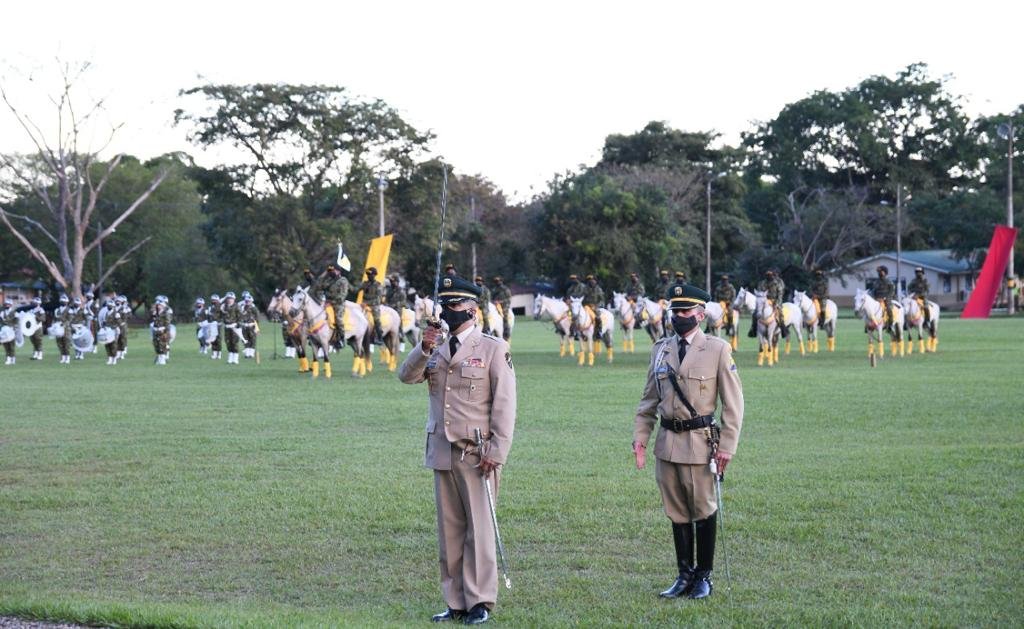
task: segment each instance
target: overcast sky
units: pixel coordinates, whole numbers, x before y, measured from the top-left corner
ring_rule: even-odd
[[[185,149],[207,166],[233,156],[204,153],[186,142],[184,130],[170,126],[178,90],[204,81],[318,83],[346,86],[356,94],[384,99],[417,127],[436,132],[435,150],[463,172],[482,174],[519,199],[540,191],[553,175],[597,160],[606,134],[635,132],[649,120],[664,120],[678,129],[716,131],[732,143],[757,120],[771,119],[781,107],[819,89],[843,89],[873,74],[894,74],[911,62],[927,62],[934,76],[952,75],[951,90],[966,97],[970,115],[1006,112],[1024,102],[1019,34],[1024,4],[1003,1],[937,2],[859,0],[855,2],[570,2],[521,0],[501,2],[232,2],[180,0],[163,2],[5,2],[0,23],[0,74],[12,97],[44,125],[49,111],[39,103],[38,93],[55,90],[52,60],[91,61],[90,92],[107,98],[110,120],[126,124],[114,149],[145,157]],[[6,111],[0,111],[0,151],[27,150],[26,139]],[[38,94],[27,94],[25,79],[31,72]]]

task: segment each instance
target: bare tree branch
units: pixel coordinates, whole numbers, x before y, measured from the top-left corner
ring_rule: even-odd
[[[31,255],[45,267],[59,284],[67,290],[68,284],[62,273],[50,259],[39,249],[34,246],[10,221],[6,211],[0,209],[0,218],[16,238],[27,248]]]
[[[137,250],[148,241],[152,239],[152,235],[147,237],[138,242],[130,248],[113,263],[96,282],[97,285],[103,285],[108,278],[118,267],[127,262],[131,254]]]
[[[2,207],[0,211],[8,216],[22,220],[30,224],[38,229],[49,239],[56,245],[59,245],[57,239],[39,222],[27,216],[15,214],[4,210]]]
[[[115,220],[94,238],[88,245],[84,247],[83,253],[87,254],[93,250],[100,242],[108,236],[144,202],[159,186],[170,172],[166,169],[161,171],[158,175],[150,184],[145,191],[136,198],[129,207],[124,210]]]

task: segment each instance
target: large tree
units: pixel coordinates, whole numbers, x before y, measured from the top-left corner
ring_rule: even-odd
[[[201,147],[230,146],[240,150],[242,161],[197,174],[211,222],[207,232],[216,253],[233,272],[262,292],[296,278],[304,266],[321,266],[333,257],[337,239],[364,242],[377,233],[375,177],[380,174],[392,180],[410,175],[432,136],[415,129],[383,101],[351,98],[342,86],[259,84],[253,85],[204,85],[180,92],[184,98],[201,101],[175,112],[175,122],[189,126],[189,138]]]
[[[167,173],[161,170],[131,199],[98,229],[99,208],[108,184],[125,157],[120,154],[105,162],[99,156],[116,134],[118,127],[111,128],[103,145],[95,148],[86,144],[93,130],[91,126],[103,110],[103,101],[94,102],[82,109],[76,101],[76,85],[88,67],[88,63],[75,68],[65,64],[61,69],[63,84],[58,94],[52,98],[57,132],[48,139],[36,119],[17,108],[5,85],[0,87],[0,96],[35,149],[34,153],[26,155],[0,154],[0,220],[23,247],[64,291],[75,296],[81,296],[84,270],[88,256],[102,245],[160,185]],[[143,238],[125,249],[98,280],[100,284],[148,240]]]
[[[851,186],[868,190],[874,198],[891,198],[897,182],[916,191],[947,190],[968,183],[977,172],[978,156],[968,117],[963,112],[959,98],[950,93],[944,80],[931,78],[925,64],[914,64],[899,72],[896,77],[872,76],[855,86],[839,92],[819,91],[784,107],[774,119],[760,124],[743,139],[752,152],[751,171],[758,176],[767,175],[777,180],[785,194],[800,188],[826,188],[840,190]]]

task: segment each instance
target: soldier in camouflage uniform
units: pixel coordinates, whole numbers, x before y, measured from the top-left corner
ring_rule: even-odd
[[[98,317],[100,306],[100,301],[95,296],[94,292],[91,290],[85,294],[86,299],[82,309],[87,313],[89,324],[89,328],[95,340],[98,331],[99,324]],[[92,353],[97,353],[98,349],[94,343]]]
[[[769,269],[764,272],[764,278],[758,284],[757,290],[765,292],[767,300],[773,307],[777,323],[780,329],[783,338],[788,338],[788,330],[784,323],[782,304],[785,286],[784,282],[777,275],[773,269]],[[756,338],[757,317],[751,316],[751,328],[747,335],[752,338]]]
[[[584,285],[580,283],[576,274],[571,274],[569,277],[564,299],[567,306],[571,304],[570,299],[574,297],[584,297],[585,293],[585,289]],[[576,318],[569,309],[571,325],[570,324],[570,331],[574,339],[579,340],[579,333]]]
[[[206,308],[205,315],[205,320],[211,325],[217,325],[217,334],[210,345],[211,353],[211,359],[216,360],[220,360],[222,348],[221,340],[223,313],[221,309],[221,301],[218,294],[212,294],[210,298],[210,305]]]
[[[69,323],[70,311],[71,307],[67,294],[61,294],[59,300],[59,305],[54,312],[54,323],[59,322],[62,326],[65,334],[55,339],[60,357],[60,364],[70,364],[70,338],[71,332]]]
[[[593,275],[588,275],[586,285],[584,291],[583,305],[590,308],[594,323],[594,338],[597,339],[601,338],[603,332],[599,309],[604,306],[605,302],[604,292]]]
[[[888,278],[888,269],[885,265],[881,265],[876,268],[878,276],[872,289],[872,297],[883,304],[885,316],[885,326],[888,330],[892,323],[892,303],[895,293],[895,289],[893,284]]]
[[[363,295],[363,304],[370,309],[372,315],[375,337],[372,342],[379,345],[383,343],[383,337],[380,318],[380,307],[382,300],[382,288],[380,283],[376,280],[377,270],[375,267],[371,267],[366,270],[367,279],[363,283],[361,288]]]
[[[118,338],[121,334],[121,327],[125,316],[123,312],[117,305],[115,300],[108,304],[103,324],[104,326],[118,331]],[[115,365],[118,359],[118,343],[116,339],[110,343],[104,345],[107,356],[107,365]]]
[[[252,295],[247,291],[243,291],[242,296],[242,300],[238,307],[238,322],[241,327],[244,342],[246,346],[243,351],[243,356],[250,359],[255,358],[257,346],[257,338],[259,333],[258,318],[258,310],[255,305]]]
[[[489,305],[491,301],[491,292],[486,286],[482,276],[478,275],[474,279],[474,284],[480,289],[480,293],[477,299],[480,314],[482,321],[482,334],[491,334],[490,323],[488,317]]]
[[[635,301],[638,300],[645,295],[645,288],[638,275],[636,272],[632,272],[628,280],[623,289],[624,294]]]
[[[732,303],[736,296],[736,292],[735,287],[731,284],[729,274],[724,274],[720,276],[720,281],[715,287],[714,298],[722,306],[724,322],[728,334],[732,334],[732,328],[733,324],[732,315]]]
[[[2,306],[0,309],[0,327],[9,326],[12,332],[15,332],[19,323],[13,303],[9,298],[4,298]],[[3,343],[6,354],[6,360],[5,365],[11,365],[15,364],[16,357],[15,352],[15,341],[13,337],[10,341]]]
[[[224,301],[221,307],[222,320],[225,328],[224,333],[225,343],[228,351],[227,364],[238,364],[238,346],[240,337],[241,329],[239,321],[239,310],[235,302],[236,298],[234,293],[229,291],[225,294]]]
[[[922,310],[925,326],[929,326],[931,314],[928,304],[928,299],[929,285],[924,273],[924,269],[918,266],[915,270],[915,278],[908,284],[908,291],[918,302]]]
[[[92,319],[91,312],[84,307],[81,299],[76,297],[72,302],[71,308],[67,311],[70,328],[65,327],[65,335],[69,335],[69,329],[72,337],[75,329],[83,327],[91,331],[91,323]],[[84,360],[84,352],[75,348],[75,360]],[[67,340],[71,341],[70,335]]]
[[[824,322],[826,314],[826,303],[829,297],[829,282],[822,269],[816,268],[814,272],[814,278],[811,283],[810,288],[811,297],[815,301],[818,308],[818,328],[824,328]]]
[[[670,277],[670,272],[667,270],[661,270],[659,274],[659,280],[654,292],[654,296],[653,299],[660,302],[665,301],[667,293],[672,284]]]
[[[163,296],[158,296],[155,300],[149,316],[152,335],[153,346],[156,354],[155,364],[160,365],[166,365],[169,348],[171,317],[171,311]]]
[[[43,360],[43,342],[44,330],[46,319],[46,313],[43,307],[41,298],[37,296],[33,298],[31,302],[32,306],[28,313],[34,316],[39,325],[34,333],[29,337],[33,348],[32,360]]]
[[[199,344],[199,354],[205,354],[210,350],[204,337],[201,333],[202,328],[201,324],[206,321],[206,305],[204,297],[198,297],[195,302],[192,316],[193,320],[197,325],[197,337]]]
[[[324,300],[333,310],[334,326],[331,342],[336,348],[344,344],[345,334],[344,322],[345,306],[350,288],[349,281],[339,269],[333,265],[329,265],[325,274],[324,289]]]
[[[123,317],[119,328],[119,332],[116,343],[117,345],[117,358],[122,361],[126,355],[128,330],[128,322],[132,312],[128,299],[125,295],[119,295],[115,301],[115,307],[118,308]]]
[[[392,273],[389,277],[386,292],[386,304],[401,315],[402,311],[407,307],[407,299],[404,292],[400,276],[396,273]]]
[[[510,289],[505,285],[501,276],[497,276],[493,278],[494,284],[494,288],[491,294],[491,301],[496,304],[503,319],[503,340],[509,341],[511,332],[510,327],[512,294]]]

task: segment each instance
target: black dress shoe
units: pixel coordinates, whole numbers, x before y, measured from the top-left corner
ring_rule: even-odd
[[[713,584],[710,578],[711,574],[710,571],[698,571],[695,575],[692,585],[686,595],[690,599],[701,599],[710,596],[713,590]]]
[[[456,610],[449,607],[446,611],[432,616],[431,621],[434,622],[461,621],[466,615],[465,610]]]
[[[485,623],[489,620],[490,616],[488,609],[484,603],[480,603],[473,606],[466,615],[464,621],[468,625],[477,625]]]
[[[663,598],[677,598],[688,593],[693,584],[694,578],[694,571],[682,571],[670,588],[659,593],[659,596]]]

